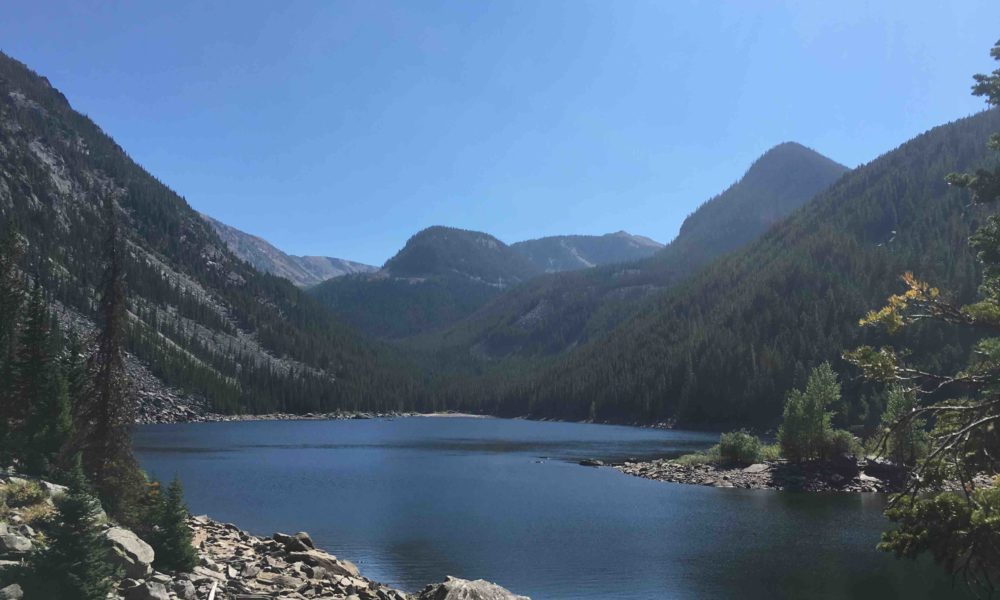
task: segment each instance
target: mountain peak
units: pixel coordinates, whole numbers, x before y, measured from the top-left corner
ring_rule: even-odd
[[[413,235],[399,252],[385,263],[383,270],[391,275],[399,277],[422,277],[438,275],[458,275],[504,287],[510,284],[525,280],[538,272],[533,265],[502,241],[487,233],[438,225],[426,228]]]
[[[676,241],[684,243],[686,238],[710,238],[723,242],[735,231],[746,231],[748,235],[738,235],[728,243],[734,248],[757,236],[765,229],[785,217],[819,192],[827,188],[849,169],[812,149],[796,142],[789,141],[774,146],[754,161],[741,179],[717,196],[704,203],[683,222]]]

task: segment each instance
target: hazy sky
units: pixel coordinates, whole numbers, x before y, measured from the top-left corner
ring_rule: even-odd
[[[323,254],[382,264],[417,230],[435,223],[487,231],[508,242],[553,234],[628,231],[668,242],[691,210],[739,178],[753,159],[777,143],[794,139],[852,167],[870,160],[930,127],[978,111],[984,104],[968,94],[972,73],[994,69],[987,51],[1000,36],[1000,4],[997,0],[829,2],[533,1],[265,2],[71,2],[5,1],[0,26],[0,48],[44,75],[121,144],[131,156],[202,211],[298,254]]]

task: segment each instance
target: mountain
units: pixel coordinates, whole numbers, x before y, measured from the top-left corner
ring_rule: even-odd
[[[217,411],[314,411],[341,408],[389,409],[418,404],[423,388],[394,352],[370,342],[336,319],[329,310],[284,279],[259,272],[233,254],[216,232],[179,196],[131,160],[125,151],[88,118],[73,110],[66,98],[45,79],[10,57],[0,53],[0,227],[13,223],[28,243],[23,272],[41,284],[69,324],[85,332],[95,312],[95,287],[102,277],[102,250],[108,214],[115,214],[129,252],[125,266],[131,322],[126,346],[136,364],[180,396],[201,398]]]
[[[296,256],[286,254],[262,238],[246,233],[202,213],[201,215],[213,228],[229,249],[239,258],[247,262],[260,271],[283,277],[300,287],[308,287],[329,279],[349,274],[375,272],[377,267],[343,259],[320,256]]]
[[[757,159],[739,181],[702,205],[684,221],[675,240],[645,260],[537,277],[499,297],[454,326],[414,340],[413,346],[424,352],[436,351],[450,362],[465,353],[492,361],[505,357],[534,358],[557,355],[606,333],[666,289],[684,280],[718,257],[745,245],[839,179],[847,168],[797,143],[781,143]]]
[[[541,272],[559,272],[583,269],[601,265],[628,262],[649,257],[664,246],[648,238],[619,231],[619,232],[597,236],[574,235],[546,237],[512,244],[511,248],[528,258]]]
[[[878,390],[863,387],[857,374],[838,359],[843,351],[861,344],[886,344],[886,333],[858,327],[858,319],[902,288],[898,275],[908,270],[965,303],[975,296],[980,268],[967,240],[987,213],[970,205],[966,193],[945,185],[946,174],[996,162],[986,147],[989,136],[1000,129],[1000,111],[995,109],[933,129],[850,173],[746,248],[721,258],[604,335],[581,346],[544,369],[503,387],[495,379],[476,382],[476,389],[460,389],[454,398],[481,397],[483,404],[500,413],[632,421],[656,421],[675,418],[682,423],[775,423],[788,390],[803,384],[808,369],[827,359],[841,372],[848,401],[836,417],[849,423],[879,418],[883,400]],[[974,335],[926,324],[904,335],[915,356],[934,356],[927,369],[947,372],[966,362]]]
[[[526,280],[540,272],[531,262],[506,244],[486,233],[439,226],[433,226],[419,232],[410,238],[402,249],[384,265],[383,271],[394,277],[423,278],[438,276],[455,276],[501,289]]]
[[[486,233],[436,226],[418,232],[376,273],[347,276],[321,283],[309,291],[312,295],[330,307],[343,319],[371,335],[387,338],[401,338],[447,326],[465,317],[505,290],[538,274],[538,269],[526,258],[501,241]]]

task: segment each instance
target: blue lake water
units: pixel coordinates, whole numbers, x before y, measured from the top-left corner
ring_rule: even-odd
[[[536,600],[556,599],[747,598],[940,598],[964,595],[931,565],[898,561],[873,549],[886,522],[881,514],[883,499],[876,495],[812,494],[707,488],[650,481],[621,474],[613,469],[581,467],[575,461],[588,457],[606,460],[677,455],[715,443],[717,435],[599,425],[470,418],[408,418],[346,421],[288,421],[140,426],[135,434],[136,451],[144,468],[159,479],[182,478],[191,512],[234,523],[258,535],[306,530],[324,550],[356,562],[366,576],[412,592],[448,576],[489,579]]]

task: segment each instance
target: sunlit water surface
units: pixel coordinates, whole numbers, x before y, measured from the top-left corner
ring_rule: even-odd
[[[900,562],[873,550],[884,522],[881,497],[873,495],[810,494],[721,489],[663,483],[627,476],[609,468],[587,468],[575,463],[586,457],[606,460],[674,455],[709,446],[717,435],[599,425],[470,418],[409,418],[343,421],[287,421],[143,426],[135,434],[135,446],[144,469],[161,479],[182,478],[191,511],[234,523],[258,535],[307,530],[322,548],[357,563],[366,576],[412,592],[447,575],[491,580],[535,599],[749,598],[946,598],[959,594],[932,566]]]

